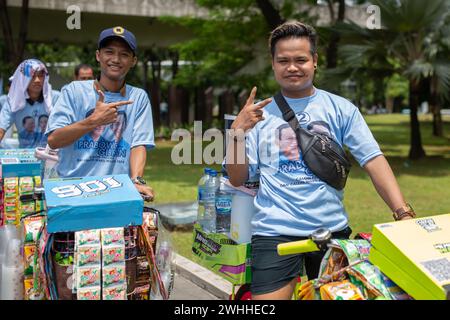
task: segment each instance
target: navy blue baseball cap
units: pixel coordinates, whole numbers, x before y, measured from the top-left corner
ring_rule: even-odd
[[[98,48],[101,48],[103,42],[108,39],[113,38],[120,38],[124,40],[128,45],[133,52],[134,53],[136,53],[137,45],[136,39],[133,33],[120,26],[116,26],[116,27],[106,29],[101,32],[99,37],[98,44]]]

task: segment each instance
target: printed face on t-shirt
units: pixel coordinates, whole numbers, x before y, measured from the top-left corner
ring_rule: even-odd
[[[279,139],[278,142],[280,150],[285,156],[289,160],[299,160],[299,154],[298,145],[295,134],[291,127],[282,125],[278,129],[278,135]]]
[[[23,120],[23,126],[25,130],[26,131],[31,133],[34,132],[35,128],[35,122],[33,118],[31,117],[25,117]]]
[[[44,115],[41,115],[39,118],[39,125],[40,131],[44,133],[46,129],[48,120],[48,116]]]

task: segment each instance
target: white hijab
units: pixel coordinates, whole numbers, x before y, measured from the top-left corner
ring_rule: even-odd
[[[35,73],[44,70],[45,72],[45,76],[43,88],[43,94],[46,110],[49,114],[52,107],[52,89],[49,80],[48,71],[44,63],[36,59],[26,59],[17,68],[12,78],[11,86],[8,94],[8,98],[12,113],[22,110],[26,104],[26,100],[29,96],[27,91],[29,84]]]

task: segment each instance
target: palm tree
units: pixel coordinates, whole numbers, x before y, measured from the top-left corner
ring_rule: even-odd
[[[442,54],[442,46],[437,45],[438,33],[444,26],[448,27],[447,19],[450,6],[448,0],[373,0],[374,4],[379,6],[380,10],[382,29],[378,30],[368,30],[351,23],[347,23],[338,27],[346,44],[342,45],[339,53],[342,60],[342,66],[332,72],[336,74],[342,74],[344,70],[352,70],[354,75],[380,78],[396,72],[407,78],[409,83],[410,130],[410,144],[409,159],[418,159],[426,155],[422,145],[421,135],[417,112],[420,102],[420,94],[424,85],[431,83],[433,91],[436,95],[446,95],[450,90],[450,62]]]

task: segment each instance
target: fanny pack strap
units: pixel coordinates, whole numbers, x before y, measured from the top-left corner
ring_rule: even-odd
[[[278,92],[274,97],[276,103],[278,107],[282,113],[283,118],[290,126],[294,130],[297,140],[298,145],[302,153],[304,152],[305,146],[302,145],[303,139],[301,139],[301,134],[308,134],[300,125],[294,112],[285,99],[281,93],[282,92]]]

